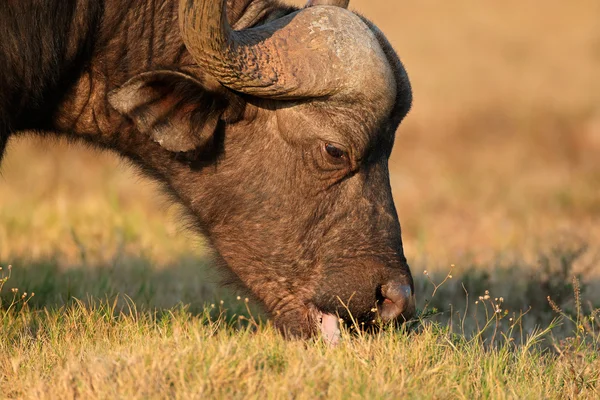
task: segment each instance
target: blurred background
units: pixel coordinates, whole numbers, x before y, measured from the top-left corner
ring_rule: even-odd
[[[541,318],[549,309],[545,297],[549,295],[566,308],[572,296],[572,276],[580,276],[587,299],[600,306],[600,286],[596,283],[600,268],[600,3],[596,0],[563,1],[555,0],[506,0],[501,2],[424,0],[420,1],[352,0],[351,7],[373,20],[389,38],[407,68],[414,90],[414,107],[399,130],[391,162],[392,186],[403,229],[404,247],[416,278],[420,308],[431,293],[431,287],[423,273],[426,269],[435,280],[442,280],[454,264],[453,277],[433,299],[440,308],[465,301],[464,287],[475,297],[489,290],[520,310],[532,305]],[[176,206],[172,206],[153,184],[115,156],[60,142],[28,138],[10,143],[0,179],[0,265],[13,264],[18,283],[44,295],[37,301],[60,303],[72,296],[110,296],[120,291],[153,306],[170,306],[180,301],[200,306],[215,297],[216,277],[204,278],[210,260],[200,238],[184,229]]]

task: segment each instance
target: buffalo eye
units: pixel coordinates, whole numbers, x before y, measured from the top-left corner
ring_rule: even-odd
[[[330,143],[326,143],[328,144],[325,144],[325,149],[328,155],[333,158],[338,160],[347,157],[347,152],[342,149],[336,145]]]

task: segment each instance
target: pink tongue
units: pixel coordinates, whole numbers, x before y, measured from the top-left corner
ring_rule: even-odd
[[[325,342],[332,346],[335,346],[339,343],[341,336],[338,317],[334,315],[330,314],[323,314],[320,328]]]

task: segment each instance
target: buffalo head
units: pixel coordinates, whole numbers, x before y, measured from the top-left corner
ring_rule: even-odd
[[[392,197],[388,165],[397,127],[411,106],[411,88],[404,69],[385,37],[372,23],[346,9],[348,0],[311,0],[304,9],[277,13],[266,6],[274,1],[246,1],[238,8],[233,0],[181,0],[178,19],[183,41],[194,63],[174,70],[153,71],[138,75],[110,94],[109,103],[178,159],[182,167],[168,172],[167,183],[176,196],[188,207],[234,277],[262,303],[284,334],[306,337],[321,331],[331,340],[336,340],[338,318],[369,322],[378,318],[388,321],[410,318],[415,310],[413,280],[403,252],[400,226]]]

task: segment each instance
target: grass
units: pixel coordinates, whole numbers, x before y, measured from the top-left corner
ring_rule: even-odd
[[[414,109],[399,130],[390,165],[392,186],[403,229],[405,248],[416,282],[420,318],[400,330],[385,329],[378,334],[358,335],[348,326],[340,346],[332,349],[319,342],[285,342],[265,321],[260,310],[231,288],[222,288],[203,240],[181,228],[178,209],[169,205],[153,186],[112,155],[31,138],[10,142],[0,181],[0,275],[12,272],[0,292],[0,398],[225,398],[399,398],[598,398],[600,278],[600,96],[600,30],[597,20],[599,2],[586,0],[573,4],[557,1],[508,1],[491,4],[474,1],[401,2],[353,0],[353,6],[375,20],[397,48],[411,76],[415,97]]]
[[[456,398],[507,397],[532,398],[597,397],[600,374],[600,327],[597,309],[588,314],[579,309],[574,317],[554,306],[559,316],[549,326],[524,333],[522,321],[528,316],[510,317],[501,311],[495,312],[503,303],[484,294],[477,302],[486,312],[485,318],[465,317],[484,322],[474,334],[430,319],[434,311],[422,310],[420,318],[401,330],[385,327],[376,334],[353,333],[353,329],[344,328],[342,344],[333,349],[321,341],[286,341],[267,324],[255,318],[243,299],[237,301],[238,314],[226,309],[234,299],[190,312],[190,306],[177,305],[167,310],[140,306],[146,299],[143,294],[131,297],[83,301],[72,298],[61,305],[34,306],[36,296],[12,289],[4,295],[0,311],[3,339],[0,343],[0,394],[6,398],[258,398],[395,398],[401,396],[420,398]],[[560,324],[572,323],[571,335],[561,340],[552,338],[552,331]],[[580,303],[578,289],[573,293]],[[10,284],[12,277],[1,286]]]

